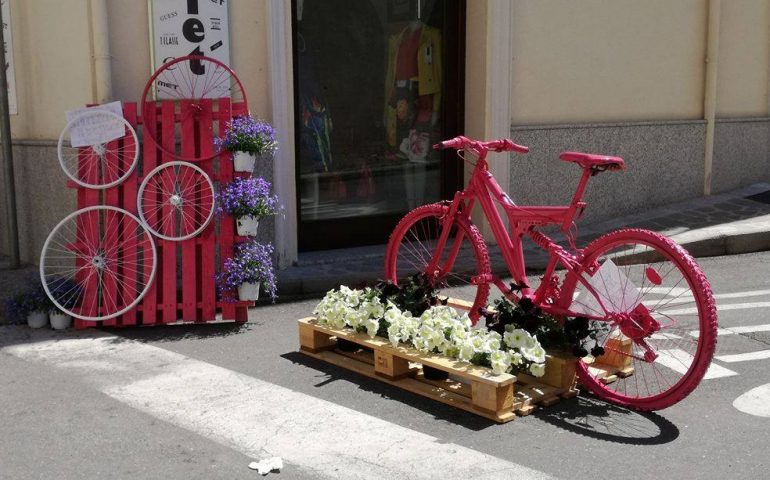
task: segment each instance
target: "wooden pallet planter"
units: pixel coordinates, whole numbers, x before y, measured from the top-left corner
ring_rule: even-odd
[[[98,326],[116,327],[157,325],[192,322],[199,323],[226,320],[242,323],[247,320],[248,306],[253,306],[255,302],[226,302],[217,300],[214,276],[224,263],[225,259],[232,256],[235,242],[243,239],[235,235],[235,220],[230,216],[223,216],[210,222],[204,231],[194,238],[177,242],[154,238],[157,250],[157,269],[151,287],[138,305],[122,315],[103,322],[75,320],[74,325],[76,329]],[[183,151],[191,155],[197,151],[204,158],[212,153],[214,132],[224,132],[226,123],[234,116],[247,114],[247,106],[243,103],[231,103],[228,98],[204,100],[195,107],[201,109],[197,121],[188,115],[181,116],[175,113],[174,101],[148,103],[144,109],[144,118],[139,116],[136,102],[123,102],[124,117],[137,132],[144,131],[140,162],[129,177],[120,184],[100,191],[81,187],[70,180],[68,187],[77,189],[77,208],[104,204],[122,208],[137,216],[137,191],[146,174],[159,165],[177,159],[163,151],[147,138],[149,129],[156,133],[155,138],[171,149],[178,140]],[[195,163],[218,185],[229,182],[241,174],[234,172],[229,152],[224,151],[213,158]],[[182,102],[182,109],[192,108],[191,102]],[[145,286],[136,284],[132,287],[141,289]]]
[[[309,356],[384,382],[403,389],[502,423],[514,420],[516,416],[528,415],[539,406],[550,406],[562,399],[576,396],[575,381],[575,360],[565,356],[549,355],[546,364],[546,375],[540,379],[525,375],[492,375],[489,369],[440,355],[421,352],[413,348],[400,345],[395,347],[385,339],[357,333],[349,329],[335,329],[319,324],[315,318],[310,317],[299,320],[300,351]],[[439,381],[425,379],[422,370],[423,364],[450,373],[450,379]],[[347,340],[361,346],[357,352],[347,352],[336,348],[337,339]]]
[[[588,366],[590,373],[604,384],[609,384],[614,382],[619,378],[625,378],[634,374],[634,369],[632,366],[632,356],[633,342],[627,337],[617,334],[607,340],[605,347],[605,354],[600,357],[593,363]]]

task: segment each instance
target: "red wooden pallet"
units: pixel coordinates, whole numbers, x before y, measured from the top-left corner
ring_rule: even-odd
[[[231,320],[242,323],[247,320],[247,309],[253,302],[218,302],[214,278],[226,259],[232,256],[236,238],[234,219],[228,215],[214,220],[198,236],[180,242],[168,241],[153,237],[157,250],[156,272],[151,287],[138,305],[121,316],[102,322],[76,320],[74,326],[78,329],[101,325],[115,327],[165,324],[181,322],[208,322],[217,320],[217,311],[221,312],[221,320]],[[123,103],[124,118],[139,132],[141,127],[146,138],[148,129],[158,133],[152,137],[159,139],[171,151],[177,139],[176,132],[181,132],[180,145],[184,154],[193,154],[197,151],[202,159],[211,155],[213,147],[213,131],[223,132],[227,121],[235,116],[248,114],[245,103],[231,104],[228,98],[198,101],[195,108],[200,108],[197,118],[183,113],[192,107],[192,101],[181,104],[183,115],[175,115],[173,101],[161,101],[155,110],[150,102],[143,108],[144,118],[137,117],[137,103]],[[149,140],[141,145],[140,163],[123,183],[101,191],[82,187],[70,181],[67,186],[77,189],[77,209],[98,205],[108,205],[122,208],[137,216],[137,191],[145,175],[161,164],[176,160],[170,155],[165,153]],[[214,158],[196,163],[210,176],[215,185],[232,181],[238,173],[234,173],[229,152],[224,151]],[[117,290],[117,285],[104,285],[108,289]],[[217,111],[213,111],[214,102],[218,103]],[[77,235],[87,235],[84,230]],[[116,237],[115,242],[124,240]]]

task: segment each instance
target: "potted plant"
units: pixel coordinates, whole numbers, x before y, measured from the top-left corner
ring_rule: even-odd
[[[28,288],[5,301],[5,315],[10,323],[21,324],[25,322],[32,328],[40,328],[48,324],[48,318],[49,302],[44,292],[42,293],[36,288],[28,287]]]
[[[238,235],[245,236],[256,236],[259,220],[267,216],[276,214],[280,209],[277,195],[270,195],[271,183],[260,177],[254,178],[237,178],[226,186],[218,193],[217,214],[229,214],[235,217]]]
[[[236,291],[238,292],[238,299],[244,301],[257,301],[261,285],[274,302],[276,295],[277,287],[272,257],[274,250],[271,244],[263,245],[252,239],[235,245],[233,257],[225,260],[222,272],[216,278],[217,286],[225,299],[231,299]]]
[[[59,305],[65,309],[70,310],[75,307],[78,299],[81,298],[80,292],[81,286],[71,279],[59,278],[49,282],[49,290]],[[49,318],[52,329],[61,330],[68,328],[71,324],[72,320],[71,316],[63,312],[52,302],[50,302],[49,309]]]
[[[227,123],[225,134],[223,138],[216,138],[214,141],[217,148],[233,152],[234,170],[237,172],[252,172],[256,161],[256,156],[271,153],[277,148],[274,129],[271,125],[263,121],[255,119],[250,116],[240,116]]]

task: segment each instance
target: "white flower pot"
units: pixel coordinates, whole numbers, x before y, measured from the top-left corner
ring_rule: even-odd
[[[50,323],[52,328],[56,330],[62,330],[70,327],[72,319],[69,315],[59,312],[55,313],[51,313],[49,317]]]
[[[42,328],[48,324],[48,313],[41,311],[36,311],[31,313],[27,317],[27,322],[29,327],[34,328]]]
[[[259,218],[251,215],[236,217],[237,233],[240,236],[256,236],[259,222]]]
[[[258,283],[242,283],[238,288],[239,299],[242,301],[254,301],[258,300],[260,284]]]
[[[256,160],[256,155],[249,152],[237,151],[233,153],[233,164],[235,172],[253,172],[255,166]]]

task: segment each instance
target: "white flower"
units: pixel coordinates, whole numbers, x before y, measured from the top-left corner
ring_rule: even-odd
[[[520,352],[512,352],[511,355],[511,361],[512,365],[517,366],[521,365],[523,361],[523,358]]]
[[[501,344],[500,340],[494,337],[490,337],[484,342],[483,351],[489,353],[500,350]]]
[[[472,358],[476,352],[473,345],[469,340],[459,345],[460,346],[458,354],[458,358],[469,363]]]
[[[531,364],[529,369],[531,374],[536,377],[542,377],[545,373],[545,364],[541,363],[534,363],[532,364]]]
[[[528,339],[532,339],[529,333],[522,329],[515,329],[510,332],[505,332],[504,340],[507,345],[512,348],[523,348],[526,344]]]
[[[379,328],[379,320],[370,318],[364,321],[363,324],[367,331],[367,334],[371,337],[375,336]]]
[[[493,374],[497,375],[502,374],[507,372],[510,366],[510,357],[506,352],[499,350],[490,353],[490,363],[492,367]]]
[[[521,350],[521,352],[525,358],[533,362],[540,363],[544,363],[546,354],[545,350],[537,343],[536,346],[532,348],[525,348]]]

